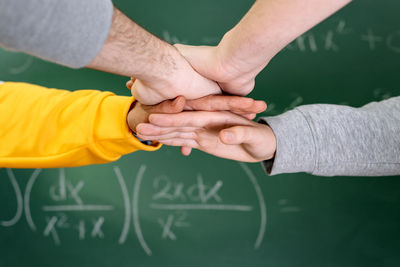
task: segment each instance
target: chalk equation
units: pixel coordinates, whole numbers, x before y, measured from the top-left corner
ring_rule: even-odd
[[[76,241],[93,240],[103,240],[108,235],[115,235],[117,228],[118,236],[116,242],[121,245],[126,243],[130,232],[133,232],[143,251],[148,255],[154,255],[151,247],[145,237],[142,210],[151,211],[154,215],[152,219],[158,227],[159,237],[163,241],[178,242],[180,238],[178,229],[190,230],[194,221],[190,219],[192,214],[210,211],[218,213],[256,213],[260,220],[254,223],[254,228],[259,230],[254,238],[254,249],[258,249],[263,242],[267,221],[266,207],[264,197],[256,178],[248,166],[241,163],[240,167],[243,172],[243,176],[249,183],[249,188],[253,188],[253,194],[258,201],[247,203],[232,203],[232,199],[226,201],[224,188],[227,184],[221,179],[210,180],[198,172],[193,179],[178,182],[165,175],[146,178],[149,181],[146,186],[152,188],[144,188],[143,182],[146,175],[147,165],[141,165],[135,174],[132,190],[128,189],[126,178],[118,166],[112,167],[113,178],[119,188],[118,196],[122,201],[123,205],[108,200],[117,198],[117,196],[105,196],[96,198],[87,194],[84,190],[92,186],[84,179],[68,177],[65,169],[61,168],[53,171],[57,175],[44,175],[48,170],[36,169],[29,176],[24,189],[20,184],[14,169],[5,169],[4,174],[0,179],[7,179],[15,199],[16,208],[12,210],[12,216],[6,219],[0,211],[0,227],[15,227],[18,222],[25,220],[31,231],[40,235],[49,240],[56,246],[61,246],[66,235]],[[48,181],[40,183],[40,179]],[[146,197],[141,197],[142,192]]]
[[[384,49],[393,53],[400,53],[400,30],[397,30],[386,33],[381,33],[375,30],[371,27],[366,28],[356,32],[352,27],[350,27],[344,19],[340,19],[336,24],[337,25],[325,30],[318,31],[312,30],[300,36],[285,48],[288,50],[315,53],[319,51],[325,51],[338,52],[346,46],[341,44],[344,37],[349,37],[346,41],[358,44],[360,48],[364,47],[371,51],[381,50]]]
[[[305,103],[305,98],[297,93],[294,92],[290,95],[288,95],[289,101],[284,105],[280,107],[274,102],[268,102],[268,106],[267,110],[260,114],[260,116],[264,115],[277,115],[293,109],[301,105],[308,104],[310,103]],[[395,89],[389,88],[391,89],[385,88],[374,88],[372,91],[372,101],[380,101],[388,99],[397,96]],[[344,101],[335,104],[344,105],[351,106],[350,102]]]

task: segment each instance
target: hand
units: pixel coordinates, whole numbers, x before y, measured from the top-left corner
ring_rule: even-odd
[[[269,126],[251,121],[229,112],[208,112],[198,111],[196,112],[184,112],[177,114],[154,114],[149,117],[150,123],[140,124],[137,127],[137,133],[140,138],[147,140],[156,140],[166,145],[177,146],[182,146],[182,154],[186,155],[190,154],[191,148],[196,148],[213,155],[224,158],[248,162],[257,162],[270,159],[274,156],[276,149],[276,139],[272,130]]]
[[[157,113],[178,113],[183,111],[185,105],[185,101],[184,97],[180,96],[173,100],[168,100],[161,103],[157,105],[151,106],[144,105],[139,102],[135,101],[132,108],[129,112],[127,116],[127,121],[128,125],[133,132],[136,132],[136,127],[141,123],[146,123],[150,121],[148,119],[150,114]]]
[[[146,123],[150,121],[148,119],[151,114],[161,113],[170,114],[182,112],[184,110],[222,111],[232,111],[248,119],[254,119],[257,114],[266,110],[266,103],[263,101],[257,101],[249,98],[234,96],[213,95],[211,96],[207,96],[199,99],[186,101],[184,97],[180,96],[173,100],[167,100],[157,105],[152,106],[144,105],[139,102],[134,102],[131,110],[128,114],[127,119],[128,124],[132,131],[136,132],[136,126],[141,123]],[[133,81],[127,81],[127,87],[129,88]]]
[[[256,75],[266,66],[265,60],[262,62],[250,62],[250,59],[235,59],[227,54],[229,52],[220,45],[215,47],[209,46],[193,46],[178,44],[174,45],[198,73],[207,78],[216,81],[223,91],[231,94],[244,96],[250,93],[254,89]]]
[[[264,101],[257,101],[250,98],[235,96],[213,95],[208,96],[193,100],[186,100],[186,103],[184,105],[184,110],[211,111],[230,111],[244,117],[248,119],[254,119],[257,114],[263,112],[267,107]],[[127,88],[131,89],[134,83],[134,79],[130,79],[126,84]],[[176,112],[165,112],[168,113],[177,113],[181,111]],[[158,113],[164,113],[163,111]],[[173,103],[171,102],[165,102],[168,103]]]
[[[131,93],[141,103],[149,105],[153,105],[168,99],[173,99],[180,95],[184,96],[187,99],[196,99],[208,95],[221,94],[221,89],[217,83],[206,78],[197,73],[179,52],[173,47],[168,54],[163,55],[159,60],[166,61],[161,64],[166,66],[161,74],[159,72],[157,77],[149,77],[145,80],[133,79],[134,82],[131,87]]]

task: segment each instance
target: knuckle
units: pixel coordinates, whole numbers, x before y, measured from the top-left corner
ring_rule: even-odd
[[[178,144],[179,143],[175,140],[171,140],[165,143],[168,145],[173,146],[177,146]]]
[[[197,141],[198,140],[192,140],[192,147],[198,149],[200,146]]]
[[[200,147],[208,147],[209,143],[208,140],[206,140],[199,138],[201,139],[197,139],[197,143],[198,143]]]

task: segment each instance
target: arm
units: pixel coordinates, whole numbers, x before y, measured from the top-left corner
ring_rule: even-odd
[[[331,176],[336,175],[369,176],[394,175],[400,174],[400,96],[391,99],[377,103],[371,103],[360,108],[353,108],[344,106],[320,104],[302,106],[278,116],[261,118],[265,124],[251,122],[231,113],[221,112],[208,113],[200,112],[184,113],[168,115],[162,114],[155,114],[150,116],[150,124],[142,124],[138,126],[139,137],[160,141],[164,144],[197,148],[214,155],[231,159],[250,162],[263,161],[266,171],[271,174],[306,172],[316,175]]]
[[[0,45],[7,48],[31,54],[56,63],[76,68],[87,67],[126,76],[132,76],[140,80],[132,90],[138,100],[146,104],[153,104],[182,95],[189,99],[193,99],[207,95],[221,93],[220,89],[217,84],[199,75],[175,48],[146,31],[127,17],[113,6],[111,0],[41,0],[37,1],[23,0],[8,1],[0,0]]]
[[[62,90],[50,89],[30,84],[6,82],[0,85],[0,138],[1,142],[0,151],[0,167],[23,168],[38,168],[69,167],[110,162],[118,159],[123,155],[138,150],[152,151],[158,149],[159,145],[146,146],[133,136],[127,124],[127,115],[134,99],[130,97],[116,96],[112,93],[92,90],[82,90],[73,92]],[[131,112],[137,112],[135,107]]]
[[[201,47],[177,45],[179,50],[199,73],[213,80],[218,81],[223,90],[233,94],[246,95],[254,88],[254,79],[257,75],[279,51],[296,38],[347,4],[352,0],[333,0],[329,1],[311,0],[257,0],[248,12],[235,27],[225,34],[217,47]]]
[[[93,61],[88,64],[88,67],[127,76],[131,76],[137,79],[131,89],[133,95],[142,103],[150,105],[156,104],[167,99],[172,99],[180,95],[188,99],[196,99],[208,95],[221,93],[219,86],[215,83],[203,77],[196,72],[176,48],[154,36],[129,19],[122,13],[118,10],[114,8],[114,12],[111,29],[103,48]]]
[[[297,172],[306,172],[318,175],[329,176],[338,175],[367,176],[396,175],[400,174],[400,96],[384,101],[371,103],[360,108],[356,108],[334,105],[308,105],[299,107],[276,117],[267,117],[262,119],[273,129],[277,139],[277,149],[274,161],[263,162],[267,171],[273,174]]]

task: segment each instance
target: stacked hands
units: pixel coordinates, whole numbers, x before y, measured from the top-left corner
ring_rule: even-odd
[[[88,67],[135,77],[126,84],[137,101],[135,107],[128,118],[129,125],[138,137],[145,140],[150,140],[173,146],[181,146],[182,155],[190,155],[192,147],[220,157],[249,162],[256,162],[273,158],[276,150],[276,137],[268,125],[252,122],[256,115],[266,109],[266,103],[243,97],[253,90],[255,83],[255,78],[278,52],[300,35],[351,1],[341,0],[321,4],[319,0],[305,1],[287,1],[256,1],[240,22],[225,34],[217,46],[191,46],[179,44],[172,46],[152,35],[122,15],[120,11],[115,8],[111,32],[104,47]],[[130,55],[117,53],[123,46]]]
[[[130,19],[115,7],[110,6],[111,1],[56,1],[46,0],[36,13],[15,20],[15,13],[22,14],[29,0],[21,1],[8,5],[0,5],[0,19],[6,27],[0,27],[0,45],[76,68],[83,66],[132,78],[126,83],[135,99],[132,105],[132,99],[96,90],[68,93],[64,91],[47,91],[39,86],[11,83],[2,86],[0,101],[4,115],[2,137],[5,147],[0,149],[0,162],[3,167],[35,167],[76,166],[113,161],[123,155],[139,149],[154,151],[157,147],[144,146],[132,136],[125,122],[144,145],[155,141],[167,145],[181,147],[182,154],[188,156],[194,148],[216,156],[246,162],[268,161],[264,166],[269,174],[301,172],[324,175],[369,175],[398,174],[398,134],[398,97],[358,108],[335,105],[305,105],[298,109],[273,117],[264,117],[259,124],[253,121],[257,115],[266,109],[266,103],[245,97],[254,89],[256,77],[277,53],[297,38],[352,1],[348,0],[323,1],[311,0],[255,1],[249,10],[232,29],[225,33],[217,46],[205,46],[171,45],[161,40]],[[64,17],[78,18],[70,21],[58,20],[59,16],[46,16],[40,25],[50,24],[52,31],[45,31],[31,23],[37,16],[58,10],[65,10],[64,5],[70,6]],[[104,11],[95,15],[97,28],[93,26],[93,13],[86,5]],[[85,2],[85,12],[73,12],[81,2]],[[23,127],[16,127],[11,118],[17,118]],[[26,131],[25,124],[30,125],[32,131]],[[79,27],[79,31],[71,31],[71,22],[74,29]],[[24,87],[23,95],[17,87]],[[29,42],[33,35],[36,42]],[[26,96],[25,103],[19,100]],[[30,116],[25,115],[25,108]]]
[[[234,60],[225,61],[218,47],[198,47],[182,45],[175,45],[177,54],[173,56],[173,67],[167,80],[175,81],[171,85],[164,81],[154,79],[149,82],[133,78],[127,82],[127,86],[135,97],[137,101],[127,117],[129,126],[138,137],[144,140],[157,141],[168,146],[180,146],[182,155],[189,156],[193,147],[216,156],[246,162],[257,162],[273,158],[276,150],[276,139],[271,128],[267,125],[252,121],[258,113],[265,111],[267,106],[265,102],[243,97],[253,90],[255,77],[265,66],[252,67],[255,62],[236,61],[241,63],[236,65]],[[231,95],[222,95],[226,93]]]

